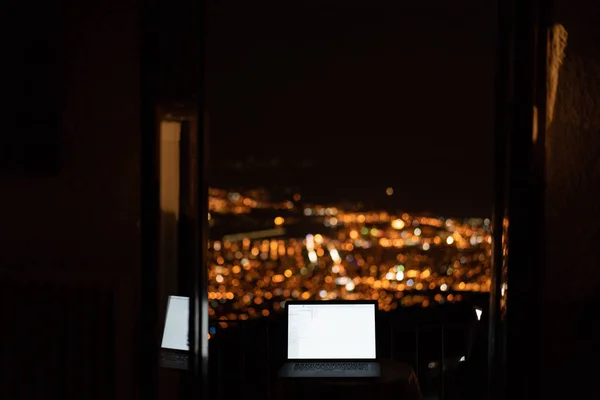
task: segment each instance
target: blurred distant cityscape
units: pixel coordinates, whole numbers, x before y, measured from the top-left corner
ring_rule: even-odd
[[[464,219],[400,212],[365,210],[358,204],[304,204],[301,193],[292,193],[287,200],[274,200],[266,190],[231,191],[211,188],[209,199],[209,296],[211,317],[216,319],[243,320],[268,315],[281,309],[286,299],[378,299],[380,309],[387,311],[406,306],[431,307],[448,302],[461,302],[473,292],[489,292],[491,283],[490,268],[491,245],[490,220],[486,218],[470,218]],[[386,188],[386,195],[393,195],[393,188]]]

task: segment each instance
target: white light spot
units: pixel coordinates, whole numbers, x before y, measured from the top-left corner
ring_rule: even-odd
[[[330,255],[333,261],[337,263],[339,263],[341,260],[339,253],[336,248],[332,248],[330,251]]]

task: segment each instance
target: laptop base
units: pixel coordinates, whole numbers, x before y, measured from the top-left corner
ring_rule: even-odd
[[[171,351],[165,350],[161,350],[160,355],[159,363],[160,367],[173,369],[184,370],[188,370],[188,354],[183,352]]]
[[[279,373],[280,378],[377,378],[381,376],[381,369],[379,363],[375,362],[361,362],[357,363],[349,362],[289,362],[284,364]],[[361,364],[358,368],[351,364]]]

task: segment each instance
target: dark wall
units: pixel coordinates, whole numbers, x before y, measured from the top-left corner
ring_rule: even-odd
[[[58,127],[40,124],[15,133],[11,128],[11,114],[2,135],[29,134],[58,158],[56,163],[41,162],[34,168],[23,168],[27,157],[7,159],[0,177],[2,220],[0,224],[0,268],[3,298],[1,307],[3,334],[12,340],[9,346],[26,351],[36,342],[36,349],[53,349],[51,353],[42,353],[12,379],[22,385],[32,385],[32,378],[41,390],[24,397],[29,398],[135,398],[134,335],[137,313],[136,300],[140,270],[140,25],[140,3],[136,0],[92,2],[62,1],[44,9],[36,9],[36,3],[27,3],[27,8],[15,9],[21,2],[13,0],[2,16],[28,33],[28,37],[49,44],[57,59],[16,57],[24,52],[41,54],[16,32],[2,39],[14,42],[11,49],[16,56],[3,58],[3,63],[13,62],[14,75],[6,79],[28,80],[32,98],[43,98],[46,103],[26,103],[11,109],[26,121],[35,117],[30,108],[50,115],[49,119],[59,121]],[[14,149],[32,149],[28,139],[5,140]],[[20,398],[18,385],[11,387],[3,398]],[[58,93],[40,95],[47,87],[60,87]],[[37,22],[32,13],[37,15],[51,22],[44,24]],[[88,294],[103,293],[103,299]],[[80,370],[87,374],[68,374]],[[19,299],[31,299],[23,304]],[[20,324],[24,317],[28,325]]]
[[[568,34],[564,60],[559,74],[554,115],[547,133],[546,254],[547,272],[543,293],[544,309],[541,344],[544,360],[542,373],[543,393],[550,395],[560,391],[574,398],[577,391],[592,393],[593,382],[597,382],[597,371],[600,305],[600,72],[600,5],[594,1],[572,1],[560,0],[556,2],[555,22],[563,25]]]
[[[3,264],[30,264],[40,262],[68,267],[129,272],[137,268],[138,242],[140,153],[139,102],[139,11],[134,0],[104,3],[95,7],[78,3],[65,4],[64,27],[61,35],[63,75],[57,78],[62,80],[63,93],[59,143],[61,150],[61,167],[53,176],[45,177],[23,174],[11,174],[2,176],[2,207],[6,212],[1,229],[6,233],[1,236],[2,248],[9,249],[0,256]]]
[[[58,142],[60,131],[59,125],[61,101],[62,47],[60,43],[62,16],[53,4],[47,3],[40,4],[35,13],[31,13],[31,5],[21,2],[9,1],[2,16],[7,19],[0,22],[0,40],[5,58],[1,80],[5,101],[0,111],[0,117],[3,122],[3,133],[0,137],[0,172],[22,172],[42,174],[56,172],[60,156]]]

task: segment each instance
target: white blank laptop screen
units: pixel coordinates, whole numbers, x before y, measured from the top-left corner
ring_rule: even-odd
[[[161,348],[163,348],[189,351],[188,339],[189,309],[189,297],[169,296],[166,318]]]
[[[376,359],[375,319],[375,304],[333,304],[288,304],[288,359]]]

